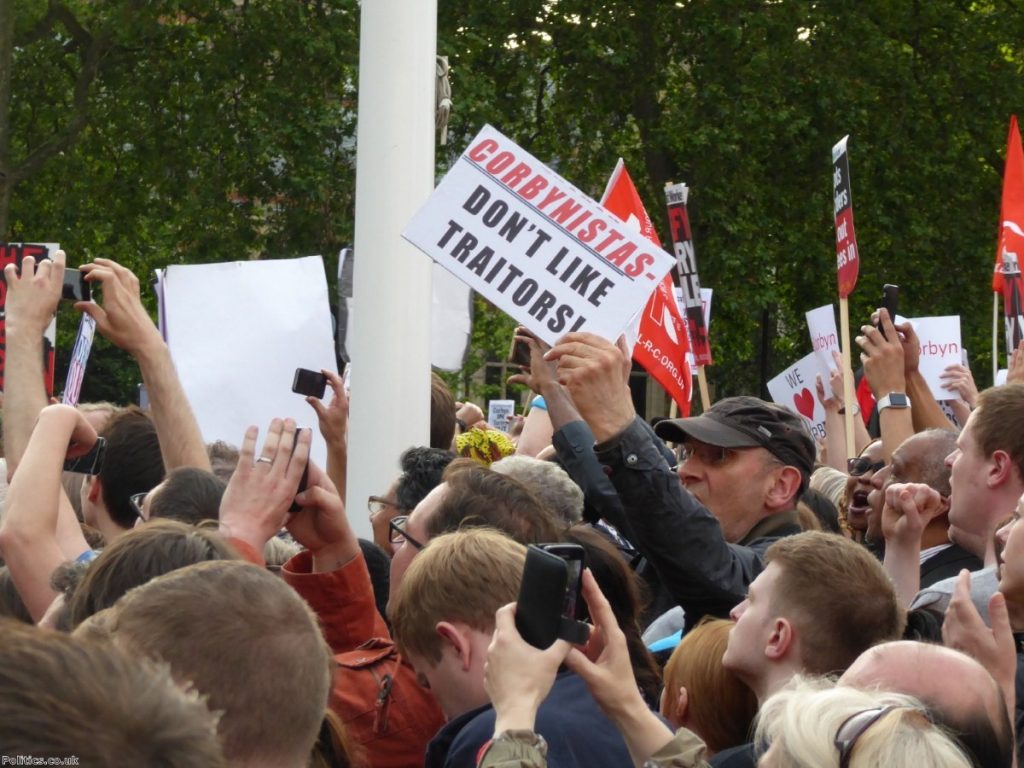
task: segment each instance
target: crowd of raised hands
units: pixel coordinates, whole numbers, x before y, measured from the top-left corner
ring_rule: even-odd
[[[164,341],[143,305],[139,281],[129,269],[107,258],[80,267],[101,298],[74,306],[95,319],[98,333],[135,359],[149,394],[149,408],[50,403],[43,386],[43,335],[60,302],[64,253],[7,267],[3,424],[7,481],[0,549],[0,749],[5,757],[78,758],[83,765],[622,766],[1010,766],[1018,760],[1018,633],[1024,624],[1024,535],[1015,525],[1024,482],[1024,347],[1012,352],[1006,384],[979,393],[969,368],[951,365],[942,376],[952,403],[951,420],[922,379],[914,328],[879,311],[855,338],[868,397],[843,403],[849,371],[837,354],[831,380],[817,382],[828,437],[816,444],[800,415],[752,396],[723,397],[699,416],[648,423],[636,413],[629,387],[631,360],[626,343],[573,332],[551,347],[521,329],[531,362],[509,381],[528,390],[529,410],[498,431],[473,402],[458,402],[435,375],[431,393],[431,444],[379,459],[397,472],[393,484],[368,500],[372,537],[360,539],[346,503],[350,401],[341,376],[325,369],[329,398],[307,398],[328,452],[323,468],[309,459],[314,433],[283,417],[207,443]],[[582,559],[577,606],[587,635],[536,647],[524,639],[521,619],[545,601],[520,591],[530,546]],[[65,461],[102,454],[86,471],[66,472]],[[854,426],[855,455],[847,456],[847,425]]]

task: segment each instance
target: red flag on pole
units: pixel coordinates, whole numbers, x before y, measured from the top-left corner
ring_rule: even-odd
[[[1004,253],[1012,253],[1016,255],[1018,264],[1024,251],[1024,154],[1016,116],[1011,116],[1008,136],[998,241],[992,285],[993,292],[1004,292]]]
[[[633,358],[659,382],[678,405],[681,416],[689,416],[692,390],[692,377],[686,360],[689,344],[674,292],[670,272],[665,277],[652,294],[642,312],[637,341],[633,350]],[[660,240],[624,164],[620,158],[608,183],[601,201],[603,206],[627,223],[636,222],[641,233],[661,248]]]

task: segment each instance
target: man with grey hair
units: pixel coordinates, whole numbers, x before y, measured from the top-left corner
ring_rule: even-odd
[[[568,526],[575,525],[581,521],[584,507],[584,495],[582,490],[570,477],[566,471],[554,463],[522,455],[512,455],[490,465],[492,470],[517,480],[525,486],[536,496],[543,506]]]

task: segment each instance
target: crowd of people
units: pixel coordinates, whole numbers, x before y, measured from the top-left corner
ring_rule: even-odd
[[[498,431],[472,403],[457,403],[439,376],[432,379],[430,443],[384,459],[395,467],[395,482],[367,500],[373,541],[358,538],[345,505],[349,402],[341,377],[329,370],[330,399],[307,398],[328,449],[323,469],[308,459],[313,435],[288,417],[206,444],[163,340],[142,304],[138,278],[108,258],[81,267],[102,298],[75,306],[95,318],[98,332],[136,359],[149,394],[149,408],[50,404],[43,385],[43,334],[60,301],[64,256],[7,267],[3,442],[7,481],[0,535],[0,746],[3,757],[62,758],[86,766],[316,766],[500,768],[543,766],[746,766],[807,768],[887,766],[1005,768],[1016,765],[1022,742],[1018,634],[1024,631],[1024,530],[1017,527],[1024,491],[1024,349],[1015,354],[1006,385],[978,393],[966,367],[948,372],[949,388],[963,397],[953,424],[920,375],[915,330],[880,311],[855,339],[876,407],[854,417],[856,456],[847,457],[843,413],[843,365],[817,391],[827,415],[827,440],[817,445],[801,415],[753,396],[723,398],[698,416],[647,422],[636,413],[628,385],[631,362],[626,345],[577,331],[550,347],[524,333],[531,363],[510,380],[532,391],[527,415]],[[523,586],[526,563],[538,550],[583,552],[578,621],[562,620],[555,641],[539,648],[524,639],[524,617],[543,599]],[[100,442],[103,455],[87,473],[65,471],[65,461],[89,454]]]

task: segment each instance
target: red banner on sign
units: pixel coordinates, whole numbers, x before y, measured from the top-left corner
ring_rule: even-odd
[[[659,382],[678,405],[680,413],[684,417],[689,415],[692,390],[692,378],[686,359],[689,343],[673,290],[673,284],[669,273],[651,295],[641,315],[638,338],[633,350],[633,358],[652,376]],[[636,222],[642,234],[660,247],[659,238],[621,158],[610,179],[601,202],[603,206],[627,223]]]
[[[999,232],[992,286],[993,292],[1004,292],[1004,254],[1009,253],[1015,255],[1018,267],[1021,256],[1024,252],[1024,154],[1016,116],[1011,116],[1008,135]],[[1009,309],[1006,316],[1010,316]]]
[[[835,145],[832,150],[833,164],[833,185],[838,284],[840,298],[846,298],[855,288],[859,271],[859,253],[856,242],[847,150],[848,135]]]

